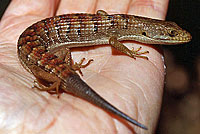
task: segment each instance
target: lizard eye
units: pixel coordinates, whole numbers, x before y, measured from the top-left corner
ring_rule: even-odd
[[[176,30],[170,30],[168,33],[170,37],[174,37],[179,34],[177,32]]]

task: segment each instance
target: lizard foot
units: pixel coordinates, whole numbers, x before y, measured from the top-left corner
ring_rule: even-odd
[[[143,58],[148,60],[148,57],[146,56],[141,56],[144,54],[148,54],[149,52],[150,51],[145,51],[141,52],[139,51],[143,48],[141,47],[140,47],[135,50],[134,51],[134,47],[132,47],[131,53],[133,56],[133,58],[140,57],[138,58]]]
[[[82,68],[84,68],[88,66],[93,60],[94,59],[90,59],[87,63],[83,65],[83,63],[85,59],[86,58],[82,58],[80,62],[78,64],[76,61],[74,65],[72,65],[72,69],[76,71],[80,71],[78,72],[82,75],[80,76],[83,76],[81,69]]]

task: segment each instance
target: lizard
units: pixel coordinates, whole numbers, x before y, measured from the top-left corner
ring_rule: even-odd
[[[130,50],[119,41],[127,40],[131,40],[143,43],[152,44],[164,44],[169,45],[187,43],[193,38],[190,33],[183,29],[173,22],[153,19],[144,17],[125,14],[114,14],[110,15],[106,12],[102,10],[98,10],[95,14],[80,13],[60,15],[44,19],[31,25],[21,34],[18,40],[17,50],[19,61],[26,70],[35,76],[38,89],[42,91],[59,94],[61,90],[70,93],[91,103],[101,108],[126,120],[139,127],[147,130],[146,126],[140,123],[115,107],[98,94],[87,84],[82,80],[76,71],[78,71],[82,76],[81,68],[84,68],[90,64],[94,59],[90,59],[86,64],[83,64],[85,57],[78,63],[73,63],[70,49],[76,47],[82,47],[107,44],[128,56],[135,59],[135,57],[149,59],[144,54],[150,53],[147,51],[140,52],[141,48]]]

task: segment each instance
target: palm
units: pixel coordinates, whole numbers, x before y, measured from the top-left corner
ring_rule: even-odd
[[[161,57],[155,50],[147,46],[143,46],[143,50],[150,50],[149,61],[142,59],[135,60],[127,56],[122,55],[115,50],[112,51],[110,46],[94,47],[73,49],[72,55],[75,62],[77,62],[84,57],[87,59],[94,59],[94,62],[84,69],[82,69],[84,81],[103,97],[115,106],[140,122],[148,126],[149,131],[144,131],[133,126],[122,120],[83,100],[69,94],[62,94],[60,99],[45,92],[41,92],[36,89],[32,89],[34,77],[22,68],[18,60],[16,50],[16,43],[19,36],[22,31],[33,22],[45,17],[32,16],[28,15],[25,22],[23,16],[19,17],[13,17],[11,22],[10,16],[5,14],[0,26],[1,31],[0,36],[0,57],[0,70],[1,77],[0,86],[0,104],[2,120],[4,125],[0,125],[0,127],[9,127],[9,133],[13,131],[20,133],[27,133],[31,132],[36,133],[57,133],[61,134],[68,133],[100,133],[130,133],[135,131],[139,132],[142,131],[147,133],[151,133],[155,127],[156,120],[158,116],[163,83],[163,71]],[[135,44],[129,44],[130,48]],[[62,8],[57,10],[62,12]]]

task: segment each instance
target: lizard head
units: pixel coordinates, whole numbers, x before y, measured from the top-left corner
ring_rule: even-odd
[[[156,24],[157,23],[153,24],[157,27],[154,28],[154,27],[149,30],[146,32],[142,33],[143,36],[146,36],[146,38],[150,38],[153,42],[158,42],[160,44],[180,44],[189,42],[192,38],[191,34],[185,30],[184,30],[175,23],[174,22],[164,21],[160,21],[160,23]],[[157,22],[159,22],[158,20]]]
[[[132,19],[128,22],[128,24],[130,28],[128,30],[124,31],[122,30],[124,37],[118,38],[122,40],[127,40],[129,39],[144,43],[151,44],[180,44],[189,42],[192,38],[191,34],[185,30],[184,30],[175,23],[174,22],[159,20],[141,17],[136,16],[132,17],[131,15]]]

